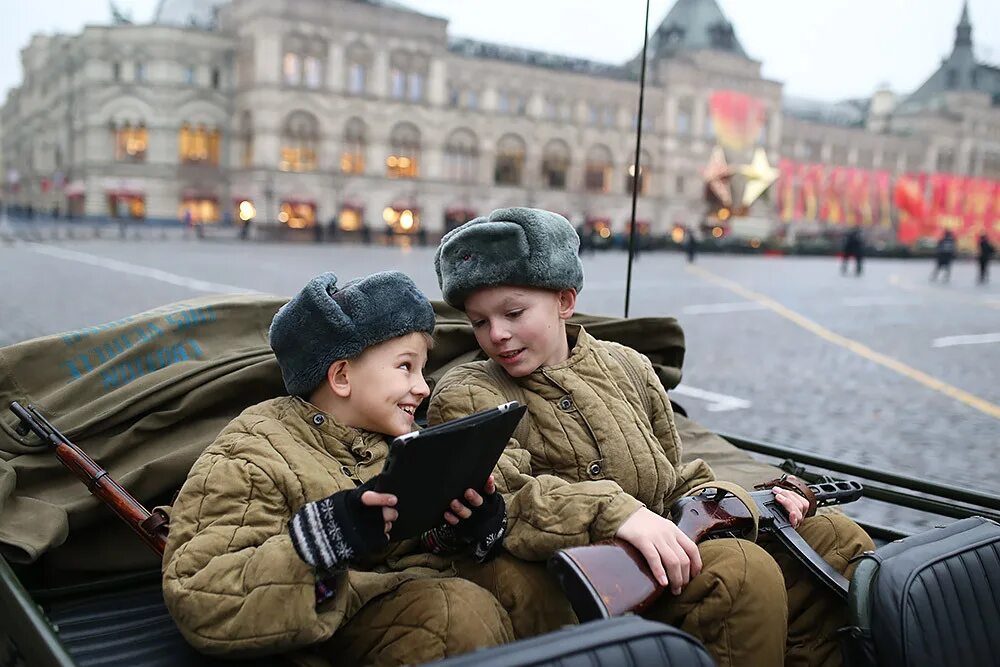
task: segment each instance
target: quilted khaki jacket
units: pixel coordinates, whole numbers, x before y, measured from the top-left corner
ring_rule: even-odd
[[[512,390],[486,366],[492,362],[471,362],[450,370],[434,389],[428,414],[431,424],[449,420],[513,400],[525,400],[529,409],[497,468],[497,480],[508,500],[509,530],[504,545],[513,555],[532,560],[545,559],[556,549],[611,537],[630,514],[643,505],[660,514],[678,497],[694,485],[715,479],[709,466],[699,459],[681,465],[681,444],[667,396],[647,357],[630,348],[594,338],[578,325],[566,325],[572,347],[568,360],[514,380],[521,390]]]
[[[230,423],[196,461],[171,510],[171,526],[163,563],[163,589],[167,607],[186,639],[202,652],[247,654],[281,652],[328,640],[340,626],[369,601],[413,578],[454,574],[446,560],[418,551],[415,539],[396,544],[375,558],[332,577],[333,597],[316,606],[317,573],[297,556],[287,531],[288,520],[305,504],[369,480],[381,470],[389,447],[382,435],[342,426],[310,404],[295,397],[280,397],[252,406]]]

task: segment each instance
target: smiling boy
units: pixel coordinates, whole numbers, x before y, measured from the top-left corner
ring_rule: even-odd
[[[701,460],[681,465],[681,445],[669,399],[646,357],[627,347],[594,339],[582,327],[567,324],[584,283],[576,232],[562,216],[536,209],[510,208],[471,221],[444,236],[434,261],[445,301],[466,312],[488,361],[469,363],[449,371],[435,389],[428,414],[432,423],[457,418],[518,395],[528,403],[527,423],[498,466],[497,482],[507,497],[509,528],[504,547],[513,555],[528,560],[544,560],[557,549],[617,537],[633,544],[646,558],[653,573],[670,591],[645,615],[680,626],[702,640],[721,666],[839,665],[835,631],[846,622],[846,607],[776,546],[725,538],[696,545],[665,516],[672,502],[698,483],[714,480],[712,470]],[[779,490],[774,492],[805,539],[841,572],[848,571],[848,560],[873,546],[859,526],[842,516],[803,517],[808,503],[795,493]],[[606,496],[568,506],[564,501],[580,484],[605,484]],[[519,610],[507,607],[514,621]]]
[[[164,599],[184,637],[199,650],[215,654],[248,655],[294,652],[296,659],[345,664],[395,665],[428,661],[512,640],[513,632],[507,614],[489,592],[455,576],[450,560],[428,552],[416,538],[389,545],[387,536],[398,513],[395,497],[367,489],[385,463],[391,437],[414,431],[414,410],[430,393],[422,374],[435,321],[432,306],[405,274],[385,271],[338,287],[334,273],[319,275],[275,315],[269,335],[289,395],[253,405],[232,421],[197,460],[174,504],[163,566]],[[495,519],[503,519],[503,504],[472,495],[474,510],[464,509],[456,543],[475,546],[478,535],[495,534]]]

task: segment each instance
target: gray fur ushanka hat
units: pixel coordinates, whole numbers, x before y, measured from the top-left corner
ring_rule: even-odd
[[[328,272],[314,278],[273,317],[269,332],[270,347],[274,350],[287,391],[292,395],[307,396],[321,384],[330,366],[337,360],[357,358],[366,348],[396,337],[415,332],[431,333],[436,322],[432,306],[407,275],[389,270],[351,281],[338,289],[336,274]]]
[[[583,286],[583,269],[578,255],[579,238],[573,227],[563,216],[544,210],[518,207],[495,210],[486,217],[478,217],[456,228],[443,237],[435,256],[435,267],[444,300],[455,308],[463,309],[466,298],[477,289],[502,285],[536,287],[556,290],[573,288],[580,292]]]

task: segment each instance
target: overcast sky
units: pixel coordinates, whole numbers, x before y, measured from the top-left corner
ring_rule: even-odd
[[[748,54],[763,63],[763,75],[785,83],[785,95],[830,100],[867,96],[882,82],[898,92],[911,92],[929,75],[950,51],[962,0],[718,0]],[[449,19],[452,34],[610,62],[623,62],[642,47],[643,0],[403,0],[403,4]],[[109,0],[0,0],[0,101],[21,78],[19,53],[35,32],[77,32],[84,25],[109,23]],[[1000,65],[1000,0],[969,0],[975,47],[979,59]],[[118,0],[117,5],[130,11],[136,22],[150,20],[159,0]],[[652,0],[650,26],[653,31],[675,0]]]

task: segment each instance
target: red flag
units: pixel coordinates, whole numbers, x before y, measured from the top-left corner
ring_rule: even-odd
[[[923,191],[923,174],[915,175],[909,174],[900,177],[896,180],[893,190],[893,198],[899,213],[899,224],[897,230],[897,237],[900,243],[907,244],[913,243],[922,235],[924,222],[927,217],[927,209],[924,202]]]

